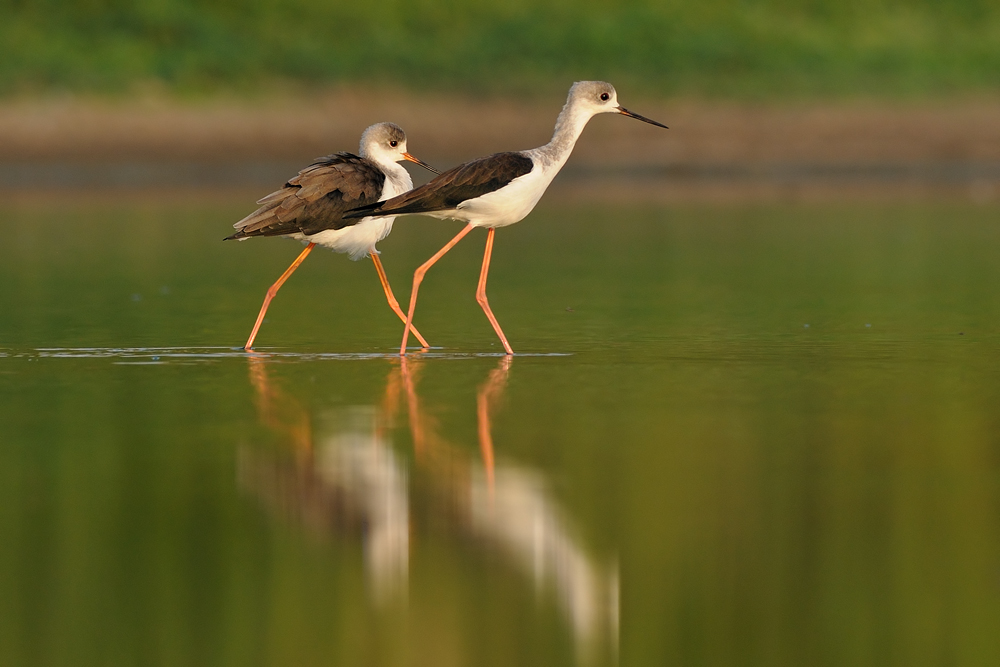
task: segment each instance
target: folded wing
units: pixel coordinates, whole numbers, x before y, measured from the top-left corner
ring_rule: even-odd
[[[257,202],[261,207],[233,225],[238,231],[227,239],[240,239],[255,236],[276,236],[297,233],[308,235],[331,229],[340,229],[357,223],[360,216],[344,219],[348,210],[373,204],[380,198],[386,177],[384,173],[368,160],[347,152],[341,152],[318,159],[285,184],[283,188],[268,195]]]
[[[534,164],[530,158],[520,152],[507,152],[487,156],[464,164],[442,173],[426,184],[391,199],[360,206],[345,213],[344,217],[352,219],[375,215],[393,215],[453,210],[463,202],[500,189],[516,178],[532,171]]]

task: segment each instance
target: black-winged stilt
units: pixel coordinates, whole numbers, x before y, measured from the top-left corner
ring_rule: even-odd
[[[377,215],[426,214],[433,217],[463,221],[468,225],[415,272],[400,354],[404,355],[415,308],[419,286],[428,269],[475,227],[488,227],[486,246],[476,297],[508,354],[513,351],[491,310],[486,295],[486,282],[496,228],[515,224],[527,216],[566,161],[590,118],[600,113],[617,113],[665,128],[662,124],[632,112],[619,105],[614,87],[607,82],[583,81],[572,85],[566,103],[557,119],[553,136],[548,144],[531,150],[499,153],[462,164],[439,175],[425,185],[387,200],[360,206],[346,213],[343,217],[350,218]]]
[[[369,126],[361,136],[359,155],[342,152],[319,158],[278,190],[259,200],[260,208],[233,225],[238,231],[225,240],[243,240],[255,236],[285,236],[308,243],[306,248],[268,290],[255,324],[244,349],[251,349],[270,302],[282,285],[304,260],[317,244],[341,253],[349,253],[352,260],[357,260],[367,255],[371,256],[390,307],[403,321],[407,321],[392,292],[375,246],[390,233],[394,217],[375,217],[345,219],[344,214],[347,210],[396,196],[413,188],[410,175],[398,162],[406,159],[436,173],[440,172],[407,152],[407,141],[404,131],[394,123],[384,122]],[[423,346],[428,347],[426,340],[414,328],[414,333]]]

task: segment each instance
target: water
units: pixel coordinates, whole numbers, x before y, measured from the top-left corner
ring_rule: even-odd
[[[995,206],[886,204],[655,207],[551,204],[498,235],[489,290],[491,304],[519,356],[507,361],[473,298],[484,234],[467,238],[427,276],[416,321],[435,349],[402,362],[394,355],[402,327],[385,304],[372,264],[314,252],[274,301],[253,356],[240,351],[266,288],[299,252],[296,244],[274,239],[221,243],[229,225],[248,208],[243,200],[138,199],[114,205],[98,202],[15,203],[0,222],[0,665],[312,665],[841,664],[866,665],[996,664],[1000,659],[1000,409],[1000,229]],[[404,304],[412,270],[458,230],[454,224],[412,218],[382,245],[389,278]]]

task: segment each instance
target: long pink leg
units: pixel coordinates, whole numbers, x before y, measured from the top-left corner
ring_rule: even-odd
[[[406,318],[393,294],[383,267],[377,254],[373,251],[370,255],[376,268],[390,308],[394,311],[403,322],[406,322]],[[415,327],[411,327],[414,334],[423,347],[427,348],[431,347]]]
[[[407,318],[406,318],[400,353],[401,357],[405,355],[408,338],[409,333],[412,327],[412,322],[416,304],[419,286],[428,269],[474,228],[470,223],[461,231],[439,251],[417,269],[414,274],[411,296]]]
[[[486,285],[494,238],[495,228],[489,228],[484,256],[479,283],[477,288],[476,297],[477,301],[483,309],[495,331],[501,340],[507,354],[512,355],[513,351],[490,308],[486,294]]]
[[[289,267],[267,291],[263,304],[252,331],[244,348],[246,350],[250,350],[267,311],[269,304],[283,284],[305,259],[314,247],[315,243],[309,243],[303,251]]]

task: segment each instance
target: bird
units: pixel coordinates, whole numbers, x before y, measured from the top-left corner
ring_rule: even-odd
[[[347,212],[343,217],[351,219],[363,216],[417,214],[465,222],[467,226],[415,271],[400,353],[405,356],[420,284],[428,269],[475,227],[487,227],[488,233],[476,298],[502,343],[507,356],[514,352],[488,304],[486,284],[496,229],[517,223],[529,214],[570,155],[585,126],[593,116],[604,113],[616,113],[667,129],[665,125],[630,111],[619,104],[616,90],[611,84],[600,81],[581,81],[573,84],[556,122],[553,137],[546,145],[529,150],[497,153],[465,163],[443,172],[424,185],[392,198],[359,206]]]
[[[283,284],[305,259],[317,244],[339,253],[349,253],[352,261],[371,256],[390,307],[405,323],[406,319],[393,294],[375,245],[390,233],[394,217],[344,219],[346,210],[396,196],[413,188],[411,176],[398,162],[404,160],[415,163],[437,174],[438,170],[408,153],[406,134],[397,124],[382,121],[368,127],[361,136],[359,154],[340,152],[316,159],[278,190],[257,201],[259,208],[233,225],[238,231],[225,239],[242,241],[255,236],[284,236],[307,243],[304,250],[268,290],[256,321],[244,349],[251,349],[271,300]],[[422,346],[429,347],[425,339],[413,329]]]

